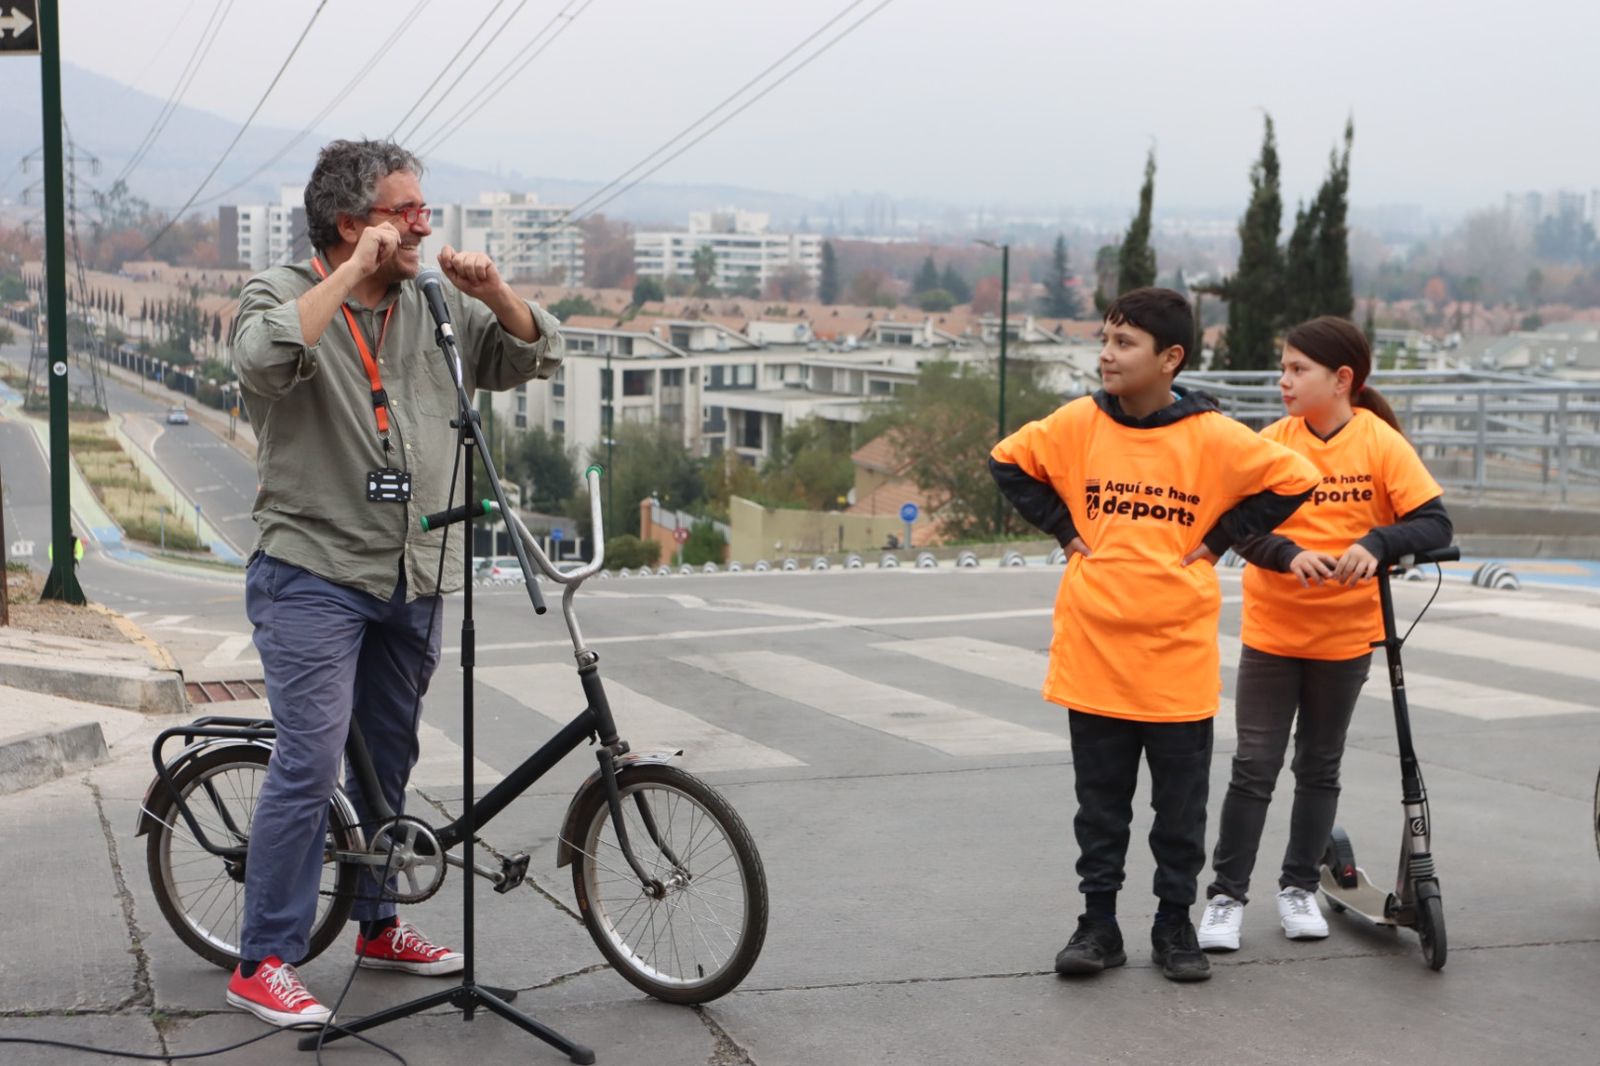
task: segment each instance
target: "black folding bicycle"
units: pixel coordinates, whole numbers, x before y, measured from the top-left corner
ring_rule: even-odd
[[[504,517],[545,576],[563,586],[562,606],[587,706],[475,804],[473,820],[479,830],[585,741],[597,742],[598,767],[581,785],[569,804],[558,836],[557,867],[570,866],[579,913],[603,955],[625,979],[661,1001],[702,1004],[734,989],[754,965],[764,942],[768,911],[766,878],[755,844],[739,815],[714,788],[670,763],[678,751],[632,751],[620,737],[598,673],[598,654],[586,646],[572,602],[580,585],[603,567],[603,551],[581,568],[564,572],[553,564],[513,512]],[[210,716],[161,732],[152,749],[156,773],[142,804],[137,833],[146,836],[148,871],[160,910],[182,941],[206,960],[228,969],[237,965],[251,821],[274,743],[272,720]],[[320,896],[305,960],[315,957],[345,931],[364,868],[373,872],[369,885],[388,870],[386,898],[413,904],[437,893],[466,833],[462,818],[442,826],[393,811],[385,802],[360,731],[352,721],[345,752],[374,821],[363,827],[342,788],[332,796]],[[505,894],[525,880],[530,856],[519,854],[502,859],[499,869],[473,863],[473,871]],[[598,467],[586,471],[596,545],[603,545]],[[486,503],[429,517],[434,527],[494,509]],[[169,757],[165,751],[174,739],[183,746]]]

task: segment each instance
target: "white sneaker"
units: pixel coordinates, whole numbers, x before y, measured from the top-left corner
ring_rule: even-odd
[[[1242,902],[1224,894],[1218,894],[1208,901],[1197,934],[1198,945],[1204,951],[1235,951],[1239,949],[1244,906]]]
[[[1278,911],[1285,934],[1289,939],[1320,939],[1329,936],[1329,928],[1313,893],[1297,887],[1281,889],[1277,896]]]

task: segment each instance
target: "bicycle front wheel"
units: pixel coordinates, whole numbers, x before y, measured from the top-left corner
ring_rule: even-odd
[[[150,811],[158,823],[148,835],[147,866],[157,904],[178,937],[197,954],[219,967],[231,969],[239,963],[240,929],[243,917],[245,861],[232,863],[207,852],[194,837],[170,795],[159,789]],[[219,846],[246,844],[270,754],[267,748],[249,744],[228,744],[201,753],[177,771],[175,786],[208,838]],[[332,850],[358,850],[361,835],[335,804],[331,808],[327,851],[306,959],[288,960],[298,965],[318,955],[343,932],[353,906],[358,867],[332,861]]]
[[[754,965],[765,939],[768,903],[764,870],[753,840],[738,814],[716,790],[684,770],[658,764],[626,766],[617,773],[625,830],[633,853],[658,887],[643,887],[621,850],[603,787],[597,780],[580,801],[572,868],[575,893],[585,924],[605,957],[625,979],[661,1001],[693,1005],[716,999],[736,987]]]

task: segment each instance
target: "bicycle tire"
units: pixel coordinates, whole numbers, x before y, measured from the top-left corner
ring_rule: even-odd
[[[666,885],[664,898],[653,898],[643,890],[618,848],[603,785],[597,779],[579,801],[572,868],[575,895],[586,927],[611,966],[634,986],[664,1002],[689,1005],[706,1003],[728,993],[744,979],[760,954],[766,934],[768,903],[765,873],[756,846],[740,816],[714,788],[683,770],[660,764],[627,766],[616,774],[630,846],[646,870]],[[669,850],[682,851],[677,864],[666,858],[646,830],[637,806],[643,797]],[[629,943],[635,931],[654,936],[650,947]],[[736,905],[740,913],[730,928],[720,907],[731,916]],[[718,958],[722,939],[730,941],[724,958]],[[712,877],[712,873],[731,863],[731,871]],[[672,958],[663,950],[662,927]],[[601,853],[615,859],[596,861]],[[682,961],[687,952],[692,969]]]
[[[151,812],[158,824],[147,835],[147,866],[152,890],[162,914],[183,943],[207,961],[230,971],[238,964],[239,925],[242,920],[244,891],[242,870],[236,877],[220,859],[203,850],[191,835],[171,796],[158,788]],[[206,797],[189,798],[200,786],[216,782],[226,771],[240,770],[241,782],[226,789],[235,824],[247,831],[271,752],[255,744],[227,744],[203,752],[181,767],[173,782],[212,841],[219,844],[231,836],[219,817],[206,817]],[[359,869],[351,864],[334,864],[332,894],[321,896],[304,959],[292,960],[298,966],[322,953],[344,930],[353,906]],[[335,805],[331,805],[329,832],[339,850],[356,850],[360,836]],[[181,842],[185,854],[177,863],[189,882],[194,869],[216,871],[203,889],[185,899],[174,871],[174,842]],[[222,920],[212,921],[209,916],[221,904]],[[326,885],[331,872],[325,869],[322,882]]]

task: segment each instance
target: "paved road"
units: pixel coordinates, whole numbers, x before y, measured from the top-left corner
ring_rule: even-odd
[[[169,426],[164,421],[171,402],[164,394],[144,390],[108,375],[104,378],[109,412],[125,416],[128,434],[154,457],[183,494],[182,509],[187,513],[195,502],[240,555],[247,555],[254,540],[255,530],[250,514],[256,486],[254,465],[198,420],[186,425]],[[0,358],[25,371],[29,358],[25,345],[0,347]],[[85,372],[74,365],[72,374]]]
[[[1286,942],[1268,902],[1246,912],[1244,952],[1217,959],[1215,980],[1180,988],[1159,978],[1142,947],[1150,878],[1145,800],[1138,802],[1123,911],[1131,965],[1094,982],[1062,982],[1049,967],[1075,916],[1070,759],[1062,711],[1037,699],[1056,571],[775,574],[596,582],[579,602],[624,734],[638,747],[673,745],[738,807],[758,840],[771,884],[772,923],[764,954],[742,989],[696,1014],[649,1003],[604,968],[574,915],[569,874],[553,865],[556,830],[568,796],[592,764],[581,749],[482,832],[494,848],[530,851],[534,884],[507,897],[479,892],[481,978],[527,989],[520,1003],[599,1049],[602,1062],[794,1064],[1056,1062],[1275,1064],[1335,1053],[1365,1063],[1595,1062],[1591,1001],[1600,982],[1600,877],[1590,816],[1600,738],[1600,595],[1554,590],[1499,592],[1448,584],[1413,639],[1407,662],[1418,747],[1429,779],[1452,954],[1443,974],[1426,971],[1410,935],[1373,932],[1337,918],[1325,942]],[[220,1010],[222,974],[189,956],[154,909],[132,825],[149,767],[135,754],[94,775],[96,805],[76,828],[43,799],[0,801],[5,848],[29,844],[57,816],[62,849],[27,877],[0,866],[0,891],[26,909],[73,872],[66,912],[15,934],[12,950],[51,962],[0,969],[0,1000],[35,1016],[0,1019],[0,1032],[39,1031],[125,1045],[147,1039],[173,1051],[206,1048],[258,1032],[253,1021]],[[533,619],[517,589],[479,594],[478,757],[484,774],[503,774],[577,706],[578,690],[558,614]],[[1351,729],[1342,812],[1362,862],[1380,882],[1393,867],[1400,792],[1387,694],[1375,678]],[[413,813],[456,808],[459,791],[458,603],[447,611],[447,655],[428,699]],[[561,1061],[501,1022],[432,1015],[383,1032],[415,1063],[497,1059]],[[362,975],[348,1013],[360,1013],[431,988],[425,980]],[[459,937],[457,879],[412,913],[443,938]],[[94,864],[102,815],[126,885],[120,905]],[[1268,885],[1285,833],[1287,786],[1270,816],[1259,880]],[[344,947],[304,968],[313,988],[331,994],[345,979]],[[1225,787],[1233,728],[1224,713],[1212,772],[1213,811]],[[170,601],[139,619],[152,629],[200,628]],[[1237,574],[1223,572],[1224,634],[1237,633]],[[269,1042],[226,1061],[284,1062],[286,1044]],[[1403,616],[1412,616],[1432,589],[1406,583],[1398,591]],[[64,927],[77,934],[71,966],[50,950]],[[140,933],[136,955],[125,955],[127,922]],[[1224,707],[1232,696],[1233,669],[1224,668]]]

